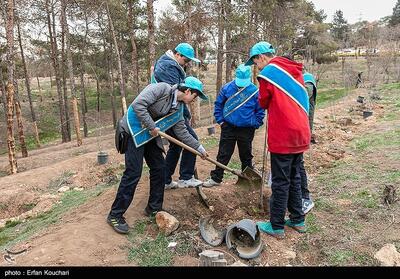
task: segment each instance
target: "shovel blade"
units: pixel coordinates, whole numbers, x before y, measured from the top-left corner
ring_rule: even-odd
[[[262,187],[262,178],[260,174],[256,171],[253,169],[249,167],[246,167],[242,173],[242,175],[238,177],[236,184],[240,186],[255,187]]]

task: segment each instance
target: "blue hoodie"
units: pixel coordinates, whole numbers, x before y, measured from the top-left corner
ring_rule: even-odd
[[[159,58],[156,62],[154,69],[154,77],[157,82],[165,82],[172,85],[183,83],[186,76],[184,70],[174,58],[173,52],[169,50]]]
[[[154,68],[154,72],[152,78],[152,83],[165,82],[171,85],[179,84],[184,82],[186,75],[184,70],[174,58],[174,53],[170,50],[169,50],[164,54],[157,60]],[[192,117],[186,105],[184,107],[184,116],[187,121]]]
[[[258,92],[249,100],[243,105],[230,114],[226,119],[223,116],[223,112],[225,101],[241,89],[235,84],[235,81],[231,81],[222,87],[215,103],[214,114],[217,123],[227,122],[233,126],[242,127],[248,127],[259,128],[263,123],[265,115],[265,110],[261,108],[258,102]],[[248,89],[255,91],[258,89],[254,84],[250,84]]]

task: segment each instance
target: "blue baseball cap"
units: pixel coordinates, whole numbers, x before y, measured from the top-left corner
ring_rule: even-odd
[[[209,98],[204,94],[203,89],[203,83],[198,79],[192,76],[190,76],[185,78],[184,83],[183,83],[180,85],[191,89],[197,90],[198,94],[199,92],[199,97],[204,100],[206,100]]]
[[[194,50],[192,46],[190,44],[186,43],[181,43],[176,46],[175,50],[182,55],[197,63],[200,63],[201,61],[199,59],[195,58]]]
[[[314,77],[311,73],[307,72],[306,71],[303,75],[304,82],[312,83],[315,88],[317,87],[316,84],[315,78]]]
[[[269,53],[275,54],[275,50],[271,44],[267,42],[263,41],[256,43],[250,50],[250,57],[248,61],[244,64],[247,66],[253,65],[254,63],[252,59],[253,59],[253,57],[260,54]]]
[[[244,64],[240,64],[237,68],[236,70],[235,79],[235,84],[239,87],[245,87],[251,84],[251,67],[249,66],[245,66]]]

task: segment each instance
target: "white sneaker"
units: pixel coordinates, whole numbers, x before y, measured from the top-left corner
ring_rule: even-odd
[[[218,186],[221,184],[215,181],[211,178],[210,178],[208,179],[204,182],[202,186],[205,187],[211,187]]]
[[[302,199],[302,209],[304,214],[307,214],[314,206],[314,202],[310,199]]]
[[[203,182],[194,178],[192,178],[188,180],[179,180],[178,183],[178,187],[181,188],[190,188],[200,186]]]
[[[168,184],[165,184],[165,190],[171,189],[175,189],[178,188],[178,183],[174,181],[170,181],[172,182]]]

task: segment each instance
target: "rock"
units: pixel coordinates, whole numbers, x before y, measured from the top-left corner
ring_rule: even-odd
[[[157,213],[155,217],[156,219],[156,223],[160,230],[161,231],[167,236],[169,235],[178,228],[179,224],[179,222],[175,217],[168,213],[164,211],[161,211]]]
[[[285,252],[284,250],[284,254],[285,258],[291,260],[291,259],[295,259],[296,257],[296,253],[294,251],[290,250],[286,250]]]
[[[396,247],[392,244],[386,244],[373,256],[378,260],[379,260],[382,266],[400,266],[400,253],[396,251]]]
[[[62,193],[70,190],[70,187],[66,186],[64,186],[60,187],[57,191],[57,192]]]
[[[74,187],[73,190],[78,191],[82,191],[85,189],[82,187]]]

